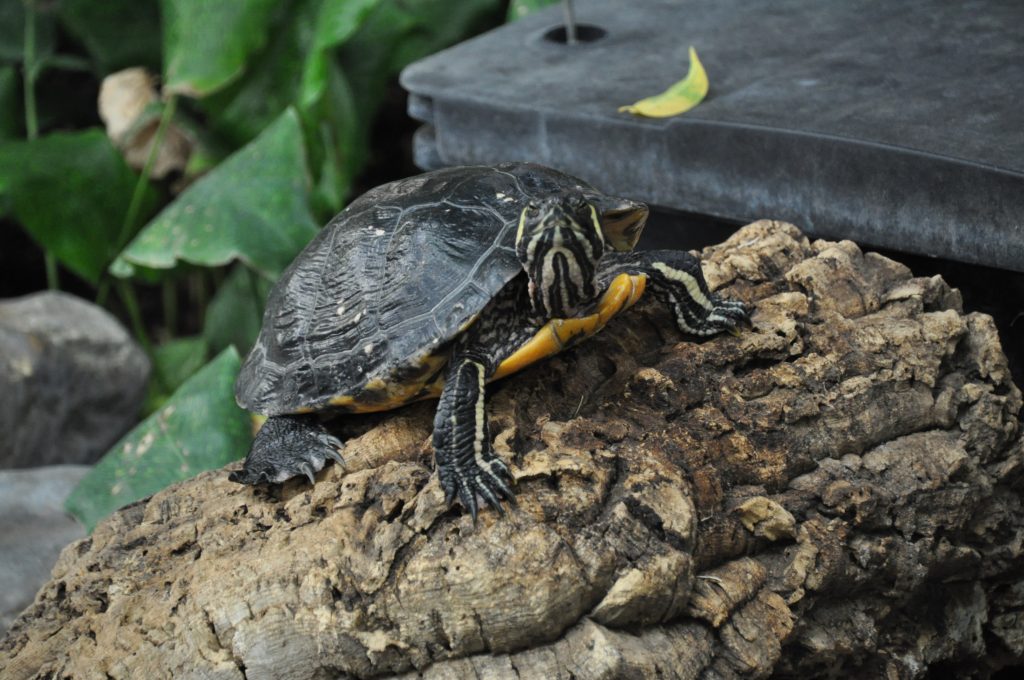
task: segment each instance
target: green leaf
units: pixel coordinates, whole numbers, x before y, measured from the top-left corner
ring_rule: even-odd
[[[132,66],[144,66],[153,71],[159,70],[161,63],[160,8],[157,0],[62,0],[58,7],[58,18],[67,31],[81,43],[98,67],[100,74],[106,74]]]
[[[339,64],[332,58],[328,63],[325,95],[303,114],[311,156],[311,166],[314,162],[319,171],[312,198],[318,216],[324,221],[339,211],[350,193],[355,178],[364,166],[369,153],[369,132],[357,109],[356,98]]]
[[[155,348],[153,352],[153,375],[150,381],[143,409],[144,414],[152,413],[162,406],[180,386],[206,363],[209,351],[207,343],[203,336],[177,338],[169,341]]]
[[[236,147],[246,144],[280,116],[285,109],[297,100],[301,85],[304,61],[311,44],[314,31],[317,6],[316,0],[297,0],[282,4],[282,10],[271,24],[274,28],[264,49],[252,56],[243,77],[201,101],[200,106],[205,113],[212,129],[217,135]]]
[[[155,367],[159,372],[163,383],[172,393],[207,362],[207,346],[206,341],[202,336],[177,338],[161,345],[154,351]]]
[[[357,95],[360,120],[372,121],[378,107],[392,80],[403,67],[415,60],[458,42],[477,31],[495,25],[500,18],[504,3],[499,0],[463,0],[456,2],[441,0],[420,0],[414,3],[397,0],[382,0],[367,17],[358,31],[341,46],[339,50],[345,73]]]
[[[118,238],[121,232],[137,177],[125,164],[104,133],[97,129],[73,133],[55,133],[31,142],[21,141],[0,142],[0,194],[6,194],[15,216],[36,241],[54,255],[68,268],[95,284],[119,250]],[[158,195],[147,184],[140,213],[142,218],[152,214]]]
[[[318,13],[314,43],[314,47],[318,49],[325,49],[334,47],[346,41],[357,31],[376,6],[380,4],[381,0],[323,0]]]
[[[272,283],[238,263],[218,289],[207,309],[203,329],[203,333],[212,351],[217,351],[233,345],[242,356],[246,355],[253,345],[261,327],[264,304]]]
[[[20,137],[21,129],[20,102],[19,91],[20,81],[13,66],[0,66],[0,140]]]
[[[205,266],[218,266],[239,259],[269,278],[275,278],[318,231],[309,209],[310,182],[299,119],[294,110],[289,109],[257,138],[191,186],[146,226],[124,251],[111,271],[119,275],[127,271],[122,263],[160,269],[173,268],[179,260]]]
[[[510,0],[506,20],[512,22],[538,10],[556,4],[560,0]]]
[[[175,482],[189,478],[203,471],[217,468],[243,456],[251,439],[250,417],[234,403],[234,383],[240,367],[240,360],[236,350],[228,348],[181,386],[161,409],[147,418],[116,444],[76,487],[64,506],[91,530],[103,518],[117,508],[154,493]]]
[[[238,0],[222,1],[200,0],[162,0],[164,32],[164,69],[165,91],[193,97],[203,97],[222,88],[241,75],[250,56],[260,50],[265,44],[272,14],[276,3],[272,0]]]
[[[319,7],[312,50],[305,64],[299,104],[304,107],[310,106],[321,98],[327,85],[327,71],[330,50],[348,40],[357,31],[381,0],[323,0]]]

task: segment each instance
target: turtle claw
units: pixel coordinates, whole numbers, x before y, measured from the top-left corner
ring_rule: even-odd
[[[462,502],[471,515],[474,525],[476,524],[478,515],[478,507],[476,499],[476,495],[474,491],[470,489],[468,484],[460,485],[459,495]]]
[[[345,447],[343,442],[336,437],[325,432],[317,434],[317,440],[324,446],[322,453],[328,458],[334,461],[338,464],[344,466],[344,460],[340,453]]]
[[[344,467],[345,465],[344,459],[335,447],[331,446],[323,450],[324,455],[332,460],[340,466]]]
[[[515,496],[508,482],[512,480],[511,473],[506,464],[499,458],[493,457],[483,469],[478,468],[467,487],[468,495],[472,500],[471,515],[476,505],[476,496],[479,495],[488,505],[496,510],[499,514],[504,515],[505,511],[501,503],[503,499],[515,506]]]
[[[500,514],[504,516],[505,512],[498,497],[490,487],[481,484],[477,486],[477,491],[490,506],[496,510]]]
[[[312,466],[309,463],[303,462],[298,466],[301,473],[305,475],[308,479],[311,485],[315,484],[315,472]]]
[[[461,475],[455,469],[449,473],[442,469],[440,477],[442,486],[445,492],[445,504],[450,507],[457,497],[476,523],[480,506],[478,498],[504,516],[505,511],[501,500],[509,502],[513,507],[516,503],[514,493],[509,484],[511,474],[507,466],[501,459],[493,457],[485,467],[474,464],[468,474]]]

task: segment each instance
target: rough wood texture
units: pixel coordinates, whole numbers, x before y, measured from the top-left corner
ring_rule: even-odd
[[[914,278],[905,267],[848,243],[809,242],[791,225],[759,221],[705,254],[710,283],[757,305],[752,332],[697,343],[682,340],[657,305],[644,305],[580,348],[496,386],[490,404],[497,451],[514,465],[520,504],[504,519],[485,511],[476,527],[459,509],[447,510],[428,462],[432,404],[417,405],[381,420],[349,445],[347,473],[331,465],[313,486],[295,481],[272,493],[230,484],[224,470],[202,475],[116,513],[90,537],[65,549],[49,583],[0,645],[0,674],[5,678],[337,678],[397,675],[431,678],[553,678],[922,677],[930,670],[981,677],[1024,658],[1024,514],[1019,493],[1024,450],[1017,423],[1021,404],[990,318],[960,311],[959,295],[937,278]]]

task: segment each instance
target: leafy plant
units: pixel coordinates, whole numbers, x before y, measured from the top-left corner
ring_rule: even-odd
[[[264,300],[273,281],[326,220],[344,206],[372,152],[368,141],[378,112],[401,67],[489,25],[505,11],[501,0],[240,0],[229,2],[190,0],[9,0],[0,4],[0,216],[12,217],[44,249],[49,286],[72,285],[128,319],[154,363],[144,422],[113,448],[76,491],[67,506],[90,525],[111,509],[187,476],[244,455],[251,434],[246,416],[235,406],[231,389],[240,360],[258,333]],[[158,94],[114,92],[118,106],[139,109],[135,119],[100,127],[95,92],[110,75],[129,67],[146,67],[162,87]],[[158,158],[172,139],[187,146],[187,160],[168,176],[156,172]]]

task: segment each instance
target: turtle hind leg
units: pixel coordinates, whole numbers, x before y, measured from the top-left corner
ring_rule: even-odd
[[[312,484],[315,480],[314,474],[323,468],[329,458],[343,465],[343,460],[339,452],[344,446],[341,441],[327,432],[314,416],[273,416],[268,419],[257,434],[241,469],[230,473],[229,480],[244,484],[281,483],[292,477],[304,474]]]

